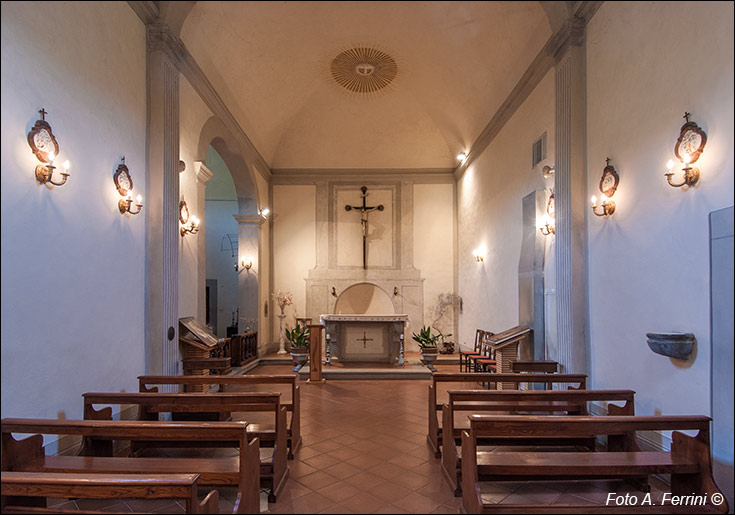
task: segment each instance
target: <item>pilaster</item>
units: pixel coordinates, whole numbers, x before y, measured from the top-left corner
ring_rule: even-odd
[[[147,255],[147,373],[152,374],[177,375],[179,358],[178,341],[178,257],[179,148],[179,73],[170,58],[167,48],[167,31],[159,26],[148,26],[148,53],[147,57],[148,79],[148,164]]]
[[[197,254],[197,320],[206,320],[206,243],[206,221],[204,219],[200,221]],[[197,184],[197,210],[201,213],[205,213],[206,193],[206,184],[213,176],[213,172],[202,162],[196,162],[195,165]]]
[[[586,135],[586,106],[584,21],[576,18],[568,20],[564,27],[549,43],[547,50],[555,59],[555,156],[556,161],[555,184],[556,236],[557,332],[559,355],[555,357],[562,366],[562,372],[584,373],[588,370],[587,355],[586,258],[585,254],[586,234],[586,175],[585,171]]]

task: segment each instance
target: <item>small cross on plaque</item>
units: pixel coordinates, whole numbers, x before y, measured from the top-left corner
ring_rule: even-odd
[[[362,341],[364,346],[365,349],[366,347],[366,342],[369,341],[373,341],[373,339],[371,338],[366,338],[366,331],[363,331],[363,338],[361,339],[359,338],[355,340],[358,341]]]

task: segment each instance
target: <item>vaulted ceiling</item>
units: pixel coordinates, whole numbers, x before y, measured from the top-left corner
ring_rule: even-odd
[[[462,2],[226,2],[196,2],[183,23],[180,37],[271,169],[357,169],[410,168],[453,169],[457,164],[456,155],[471,146],[552,34],[546,12],[540,2]],[[331,67],[335,56],[354,47],[377,50],[393,59],[398,70],[390,85],[369,94],[350,92],[334,79]],[[379,72],[379,64],[363,73]],[[349,63],[345,73],[356,72]]]

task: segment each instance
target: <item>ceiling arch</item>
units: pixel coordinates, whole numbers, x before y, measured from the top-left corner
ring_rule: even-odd
[[[550,20],[569,8],[566,1],[548,10],[538,2],[196,2],[185,17],[180,38],[271,168],[301,169],[454,168],[458,151],[468,150],[552,34]],[[359,95],[341,88],[330,75],[330,63],[341,52],[360,45],[375,48],[395,59],[398,71],[393,84],[372,96]]]

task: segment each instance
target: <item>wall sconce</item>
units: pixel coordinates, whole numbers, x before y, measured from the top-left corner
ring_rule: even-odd
[[[393,292],[394,296],[398,296],[399,294],[399,292],[398,287],[394,287]]]
[[[464,163],[464,162],[467,158],[467,154],[464,152],[460,152],[457,156],[457,160],[461,162],[459,163]]]
[[[549,178],[553,176],[555,172],[555,167],[550,166],[548,165],[544,165],[542,169],[542,174],[544,178]]]
[[[132,193],[133,183],[129,170],[125,164],[125,156],[122,157],[122,163],[117,168],[113,176],[114,183],[120,195],[124,197],[118,201],[118,207],[121,214],[129,213],[133,215],[140,213],[142,206],[142,199],[141,195],[138,195],[136,204],[137,210],[133,211],[131,208],[133,203]]]
[[[260,216],[265,219],[267,217],[270,212],[269,207],[268,209],[267,207],[260,210],[259,211]]]
[[[601,204],[597,204],[597,197],[593,195],[591,199],[593,213],[597,216],[602,216],[607,217],[611,215],[615,212],[615,202],[611,199],[615,192],[619,184],[619,176],[616,170],[610,163],[610,158],[606,158],[606,164],[599,185],[599,189],[602,193]],[[597,211],[599,207],[602,211]]]
[[[473,249],[473,256],[476,262],[483,262],[484,260],[484,256],[479,249],[475,249],[474,251]]]
[[[180,160],[179,163],[179,173],[183,173],[186,169],[186,163],[182,160]]]
[[[550,217],[547,214],[543,219],[539,221],[538,226],[541,233],[545,236],[547,236],[551,234],[555,234],[555,225],[551,221]]]
[[[241,269],[249,270],[252,268],[253,262],[253,258],[251,257],[250,256],[246,262],[245,258],[241,258],[241,259],[240,263],[236,263],[234,266],[235,271],[239,271]]]
[[[700,176],[700,172],[698,168],[690,165],[698,160],[705,147],[707,139],[706,133],[694,122],[689,120],[690,112],[685,112],[684,117],[686,121],[682,127],[674,149],[675,155],[684,164],[682,181],[678,183],[672,182],[673,170],[675,163],[673,160],[669,160],[667,164],[668,172],[664,174],[667,178],[668,184],[673,187],[680,187],[687,186],[687,188],[694,186],[698,183]]]
[[[592,208],[595,215],[600,216],[604,216],[606,217],[612,215],[615,211],[615,202],[611,200],[603,194],[601,204],[598,205],[597,201],[597,197],[593,195],[591,198]],[[598,208],[602,208],[602,211],[598,212]]]
[[[335,297],[337,297],[336,289],[337,288],[333,287],[331,289],[331,295]]]
[[[59,155],[59,145],[53,134],[51,127],[45,119],[46,112],[43,107],[39,112],[42,116],[42,120],[37,120],[27,136],[28,142],[34,154],[42,164],[36,166],[35,171],[35,176],[38,183],[43,184],[49,183],[56,186],[60,186],[65,184],[70,174],[68,172],[70,164],[67,159],[63,164],[64,171],[59,173],[63,179],[59,182],[53,180],[53,173],[56,168],[53,164],[54,159]]]
[[[555,217],[555,197],[553,191],[552,192],[547,203],[546,209],[547,213],[542,220],[537,221],[537,225],[541,233],[545,236],[547,236],[551,234],[555,234],[555,225],[553,221]]]
[[[199,230],[199,226],[200,220],[195,216],[190,216],[188,208],[186,202],[182,200],[179,207],[179,215],[180,221],[182,225],[180,228],[180,233],[182,237],[188,233],[192,234],[196,234]]]

